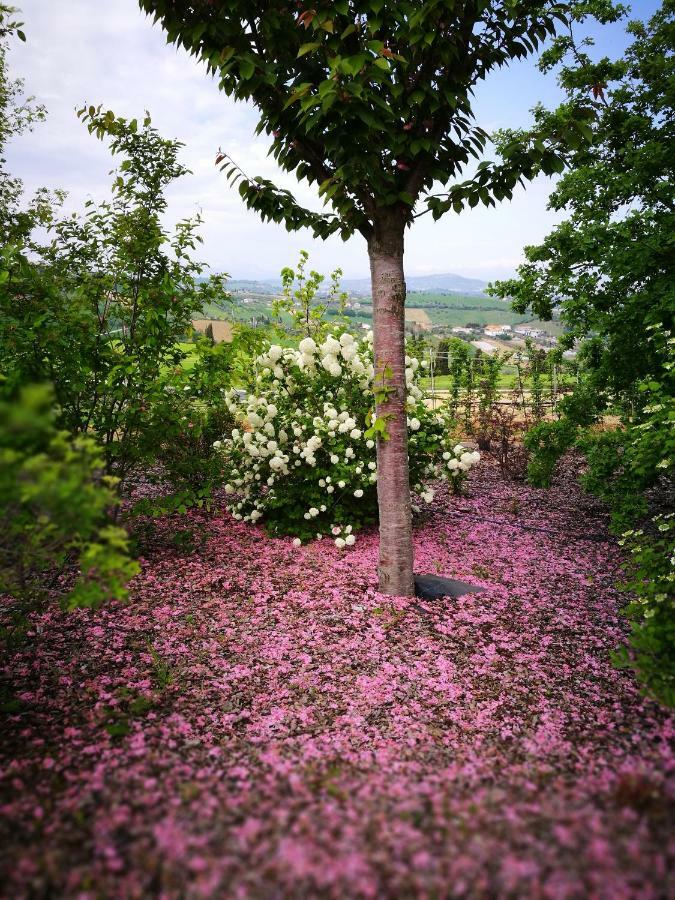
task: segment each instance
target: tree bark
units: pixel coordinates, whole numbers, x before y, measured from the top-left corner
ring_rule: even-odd
[[[404,220],[395,214],[382,214],[375,217],[374,230],[368,244],[371,273],[376,389],[383,384],[385,396],[381,397],[376,406],[377,417],[386,419],[387,440],[379,438],[377,442],[378,499],[380,544],[379,551],[379,588],[382,593],[399,596],[414,596],[412,533],[408,461],[405,362],[404,314],[406,290],[403,270]]]

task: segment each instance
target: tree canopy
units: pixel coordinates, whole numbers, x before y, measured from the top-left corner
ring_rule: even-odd
[[[272,136],[271,151],[281,168],[313,183],[333,209],[322,216],[298,205],[290,193],[261,178],[248,176],[223,152],[218,158],[248,205],[266,218],[284,222],[289,229],[310,226],[319,237],[339,232],[345,239],[357,231],[369,238],[376,208],[395,208],[410,223],[419,196],[434,217],[480,203],[489,204],[510,197],[519,179],[562,170],[561,148],[584,140],[591,109],[585,99],[570,105],[566,114],[542,128],[502,141],[500,162],[481,161],[473,177],[460,184],[457,179],[473,160],[480,160],[488,144],[488,133],[476,122],[472,107],[473,89],[492,71],[540,49],[563,23],[593,14],[607,20],[618,14],[606,0],[591,3],[511,2],[386,2],[382,0],[341,0],[311,4],[217,0],[140,0],[141,6],[163,24],[169,39],[205,61],[224,92],[240,100],[252,100],[259,112],[258,132]],[[431,195],[433,185],[450,185],[446,193]]]
[[[560,78],[573,104],[592,92],[595,117],[592,140],[569,155],[569,171],[560,179],[549,200],[550,208],[569,215],[540,245],[526,248],[527,262],[519,269],[518,278],[496,284],[495,293],[512,297],[519,313],[530,309],[540,318],[550,318],[554,307],[559,306],[569,330],[565,338],[568,344],[588,337],[584,354],[594,374],[595,398],[600,401],[606,388],[613,395],[631,390],[636,381],[647,376],[663,378],[665,357],[655,342],[645,341],[650,328],[670,330],[675,303],[671,264],[675,254],[675,230],[672,225],[675,208],[675,60],[672,53],[675,3],[668,0],[648,23],[631,22],[627,29],[634,39],[622,59],[593,61],[572,36],[559,47],[568,56]]]

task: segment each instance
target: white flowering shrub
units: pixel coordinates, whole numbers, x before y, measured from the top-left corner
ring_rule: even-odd
[[[297,350],[272,345],[255,361],[257,392],[242,411],[233,392],[226,395],[228,407],[241,421],[228,438],[215,442],[224,459],[227,476],[226,492],[232,495],[230,510],[237,519],[253,522],[263,519],[271,534],[293,536],[295,544],[328,536],[340,548],[354,545],[358,528],[377,519],[375,434],[372,428],[374,397],[371,388],[373,373],[372,333],[358,342],[348,333],[328,337],[319,345],[311,338],[302,339]],[[444,419],[426,408],[417,381],[418,360],[406,357],[407,366],[410,481],[415,494],[430,503],[434,493],[425,485],[438,476],[449,478],[456,490],[479,457],[451,440]]]

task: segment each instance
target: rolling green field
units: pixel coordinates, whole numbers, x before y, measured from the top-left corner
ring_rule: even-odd
[[[546,322],[534,321],[531,316],[518,314],[512,311],[507,303],[479,294],[462,294],[436,293],[425,291],[410,291],[407,296],[406,308],[423,310],[428,316],[434,328],[465,327],[473,323],[482,326],[490,324],[511,325],[527,324],[555,336],[560,336],[564,330],[559,321]],[[203,317],[243,322],[264,322],[273,320],[272,307],[273,297],[269,294],[235,293],[231,303],[207,304],[203,310]],[[349,323],[357,327],[362,324],[372,325],[372,308],[370,298],[360,296],[355,299],[360,305],[359,310],[347,309],[345,313]],[[288,319],[284,313],[282,320]],[[334,313],[330,309],[329,316]]]

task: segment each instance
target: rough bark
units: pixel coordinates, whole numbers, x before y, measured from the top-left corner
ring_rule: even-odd
[[[378,439],[377,447],[379,525],[380,541],[378,570],[380,591],[389,595],[410,596],[414,594],[412,537],[407,438],[404,321],[406,288],[403,269],[404,222],[399,216],[384,214],[376,218],[374,230],[368,245],[371,273],[376,381],[381,384],[385,369],[384,385],[388,395],[377,403],[376,416],[385,418],[389,440]]]

